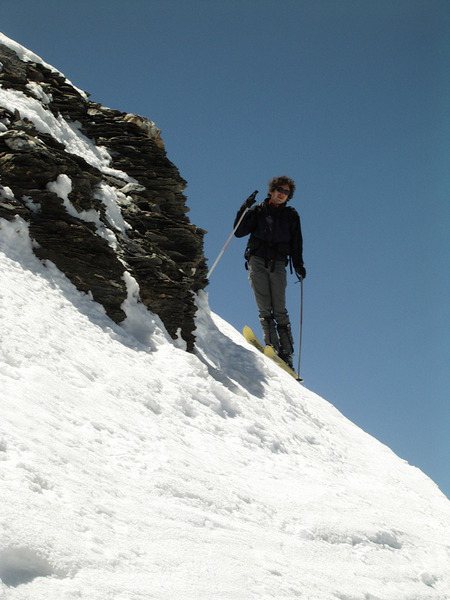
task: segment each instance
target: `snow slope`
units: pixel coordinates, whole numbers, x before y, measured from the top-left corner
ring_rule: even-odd
[[[448,600],[450,596],[450,504],[432,481],[343,417],[334,407],[302,386],[245,343],[237,331],[209,310],[206,295],[198,297],[197,355],[188,354],[168,337],[159,319],[140,304],[137,283],[126,273],[128,297],[123,306],[127,318],[121,327],[108,319],[102,307],[80,292],[50,263],[42,263],[34,256],[26,222],[0,220],[0,594],[1,600],[248,600],[258,599],[355,600]],[[75,124],[53,116],[45,105],[28,96],[0,89],[0,106],[15,107],[37,126],[103,172],[112,172],[108,153],[81,134]],[[0,42],[8,44],[24,60],[44,61],[1,34]],[[110,212],[125,234],[126,228],[112,194],[103,189]],[[69,182],[61,175],[55,185],[70,212]],[[13,191],[0,185],[0,198],[12,199]],[[128,182],[128,174],[114,171],[115,175]],[[0,123],[0,134],[9,124]]]
[[[1,332],[0,379],[0,598],[7,600],[212,599],[417,600],[450,599],[449,560],[450,504],[429,478],[394,455],[391,451],[355,426],[324,400],[303,387],[242,341],[240,334],[208,309],[206,296],[199,298],[198,356],[187,354],[167,337],[159,320],[138,304],[131,280],[126,304],[127,322],[121,328],[107,318],[102,308],[76,289],[51,263],[43,264],[33,256],[26,223],[0,221],[0,318]]]

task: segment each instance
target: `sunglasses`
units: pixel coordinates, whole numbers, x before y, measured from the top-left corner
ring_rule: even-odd
[[[274,190],[278,192],[283,194],[288,195],[290,194],[290,189],[288,189],[280,187],[275,187]]]

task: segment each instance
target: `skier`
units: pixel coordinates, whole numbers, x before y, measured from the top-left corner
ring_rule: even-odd
[[[235,232],[236,237],[250,236],[245,252],[246,266],[249,272],[249,279],[254,293],[266,344],[273,346],[279,357],[292,368],[294,347],[289,316],[286,307],[286,267],[289,263],[294,269],[298,277],[303,279],[307,276],[303,261],[303,243],[299,213],[292,207],[286,205],[295,193],[295,182],[286,175],[270,179],[268,193],[264,201],[254,207],[256,192],[249,196],[238,211],[234,224],[236,226],[243,214],[247,210]]]

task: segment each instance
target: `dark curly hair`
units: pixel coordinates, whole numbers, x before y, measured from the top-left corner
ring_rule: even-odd
[[[280,176],[272,178],[269,182],[269,192],[274,192],[275,188],[281,185],[288,185],[290,188],[290,192],[288,196],[288,201],[292,198],[294,194],[296,186],[294,180],[286,176]]]

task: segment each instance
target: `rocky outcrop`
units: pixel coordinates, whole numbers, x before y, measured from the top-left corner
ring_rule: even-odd
[[[180,332],[189,350],[193,350],[195,305],[193,294],[206,286],[206,267],[203,251],[203,231],[191,223],[186,215],[188,210],[183,192],[186,184],[166,155],[160,133],[155,124],[141,117],[110,109],[89,100],[86,94],[77,89],[60,73],[30,53],[20,51],[3,36],[0,42],[0,216],[11,221],[17,214],[29,222],[31,236],[37,241],[35,252],[39,258],[52,260],[80,290],[91,293],[114,321],[119,323],[126,317],[121,306],[128,294],[123,272],[128,271],[139,284],[141,301],[161,318],[172,338]]]

